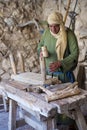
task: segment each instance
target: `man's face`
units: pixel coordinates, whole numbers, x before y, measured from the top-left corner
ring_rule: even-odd
[[[53,25],[49,25],[49,27],[52,33],[57,34],[58,33],[60,29],[60,25],[58,24],[51,24]]]

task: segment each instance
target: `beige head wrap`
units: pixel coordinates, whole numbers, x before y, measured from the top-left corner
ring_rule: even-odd
[[[62,60],[64,55],[65,50],[67,45],[67,36],[65,28],[63,22],[63,18],[62,14],[61,14],[58,12],[54,12],[52,13],[48,16],[48,20],[47,20],[49,25],[56,24],[60,24],[60,31],[56,34],[55,35],[52,31],[51,33],[56,39],[57,37],[56,47],[56,51],[58,59],[58,60]]]

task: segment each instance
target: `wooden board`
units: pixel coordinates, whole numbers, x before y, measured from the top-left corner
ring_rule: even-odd
[[[37,73],[28,72],[24,72],[24,73],[17,74],[13,74],[11,75],[11,79],[13,79],[17,81],[21,81],[21,82],[30,84],[39,85],[43,85],[43,80],[41,74]],[[51,76],[47,76],[48,78]]]
[[[29,86],[28,84],[25,84],[22,82],[17,81],[13,80],[2,80],[3,82],[18,89],[22,90],[26,90],[30,87]]]

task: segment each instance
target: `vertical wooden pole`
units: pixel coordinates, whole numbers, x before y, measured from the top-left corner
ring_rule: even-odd
[[[50,117],[51,118],[46,118],[46,120],[42,121],[42,129],[40,130],[58,130],[55,125],[54,120],[54,118]]]
[[[7,112],[8,111],[7,102],[4,95],[2,95],[4,107],[5,112]]]
[[[64,24],[65,24],[67,17],[69,11],[71,0],[68,0],[68,4],[66,12],[64,19]]]
[[[61,0],[58,1],[59,7],[59,12],[61,12],[61,2],[62,4]]]

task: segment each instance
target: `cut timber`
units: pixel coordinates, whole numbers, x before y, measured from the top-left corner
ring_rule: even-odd
[[[50,95],[46,95],[45,98],[47,102],[50,102],[51,101],[60,99],[68,97],[79,94],[81,92],[79,88],[78,87],[77,82],[74,83],[68,86],[64,89],[59,90]]]

